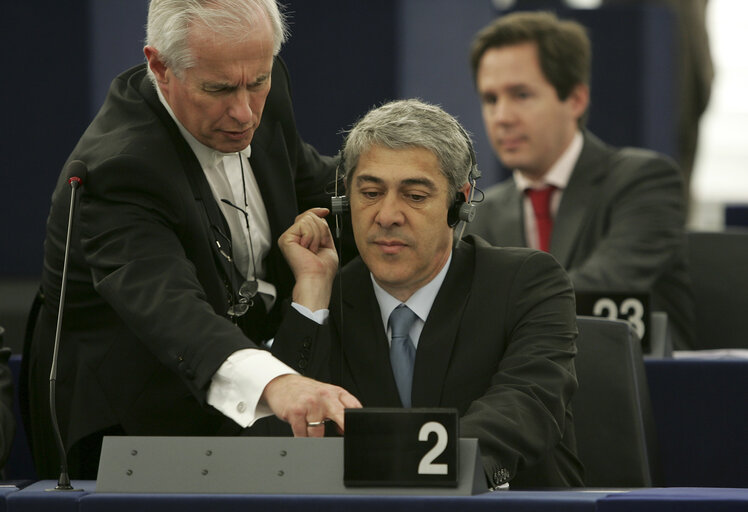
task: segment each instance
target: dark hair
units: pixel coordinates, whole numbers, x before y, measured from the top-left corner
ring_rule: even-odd
[[[527,43],[535,43],[537,48],[539,63],[544,76],[555,89],[560,100],[564,102],[577,84],[589,85],[591,53],[590,42],[584,27],[575,21],[560,20],[551,12],[517,12],[502,16],[476,34],[471,46],[470,59],[474,82],[476,81],[478,68],[483,55],[488,49]]]

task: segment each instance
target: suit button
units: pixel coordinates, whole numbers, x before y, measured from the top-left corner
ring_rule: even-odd
[[[191,380],[195,378],[195,374],[193,369],[191,369],[181,356],[178,356],[178,368],[184,377]]]
[[[302,369],[306,368],[308,364],[308,360],[304,358],[301,358],[298,363],[298,367]]]

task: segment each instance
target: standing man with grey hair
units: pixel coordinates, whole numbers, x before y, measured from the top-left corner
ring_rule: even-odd
[[[590,42],[582,25],[545,12],[519,12],[500,17],[477,34],[471,48],[471,63],[488,139],[504,165],[514,170],[513,177],[489,189],[468,230],[495,245],[533,247],[552,253],[568,272],[577,292],[651,293],[651,309],[668,313],[675,348],[686,349],[693,345],[693,302],[685,255],[685,197],[682,177],[674,161],[648,150],[610,147],[584,127],[589,98]]]
[[[286,66],[277,56],[286,35],[286,24],[274,0],[152,0],[149,9],[144,63],[115,78],[105,102],[68,159],[84,161],[88,169],[75,222],[69,266],[68,293],[61,338],[57,409],[73,478],[95,478],[103,435],[230,435],[271,414],[289,423],[296,436],[321,436],[324,430],[313,424],[329,417],[342,427],[343,409],[360,403],[343,389],[300,376],[309,369],[306,352],[285,364],[260,347],[272,337],[280,348],[284,339],[296,334],[278,327],[282,309],[294,280],[274,241],[307,206],[325,203],[324,187],[333,177],[334,165],[301,140],[294,123]],[[70,191],[64,171],[54,194],[48,223],[42,284],[43,302],[28,355],[33,448],[38,477],[56,477],[59,467],[50,431],[47,387],[60,289]]]
[[[354,126],[346,140],[342,160],[355,240],[360,256],[344,267],[333,286],[336,263],[327,225],[312,212],[304,214],[278,241],[292,268],[313,269],[328,286],[296,286],[293,300],[324,323],[329,313],[325,327],[309,335],[318,354],[330,353],[329,375],[320,376],[351,391],[366,406],[395,407],[455,407],[460,413],[460,436],[478,438],[488,483],[492,489],[507,483],[513,488],[582,486],[582,468],[575,454],[575,438],[569,402],[577,386],[574,368],[576,328],[573,291],[567,275],[550,255],[526,248],[494,248],[474,236],[455,242],[454,229],[459,216],[454,214],[468,197],[474,159],[470,139],[455,119],[439,108],[413,99],[386,104],[369,112]]]

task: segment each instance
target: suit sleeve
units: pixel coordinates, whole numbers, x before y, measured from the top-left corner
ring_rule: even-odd
[[[533,466],[553,452],[563,437],[569,420],[568,405],[577,385],[573,362],[576,349],[574,341],[577,335],[574,297],[570,281],[563,270],[550,255],[532,250],[515,270],[506,293],[505,311],[495,311],[497,317],[502,315],[506,318],[505,331],[489,334],[497,337],[495,342],[498,347],[506,340],[506,347],[497,369],[483,395],[472,402],[460,421],[461,436],[479,438],[484,467],[493,486],[512,480],[519,470]]]
[[[576,290],[614,289],[629,290],[649,290],[682,249],[685,223],[685,202],[681,175],[674,163],[667,159],[645,155],[627,149],[618,154],[619,161],[612,173],[608,190],[600,194],[601,200],[610,201],[610,205],[603,205],[599,210],[605,217],[602,221],[603,231],[597,244],[584,261],[568,271]]]

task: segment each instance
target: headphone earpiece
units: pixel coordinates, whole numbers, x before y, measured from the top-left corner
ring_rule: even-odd
[[[341,215],[350,212],[350,205],[349,198],[345,195],[335,196],[331,197],[331,213],[334,215]]]
[[[449,227],[453,228],[461,221],[466,222],[470,222],[474,219],[476,212],[476,206],[470,202],[466,202],[463,192],[460,191],[456,193],[455,199],[448,211],[447,220]]]

